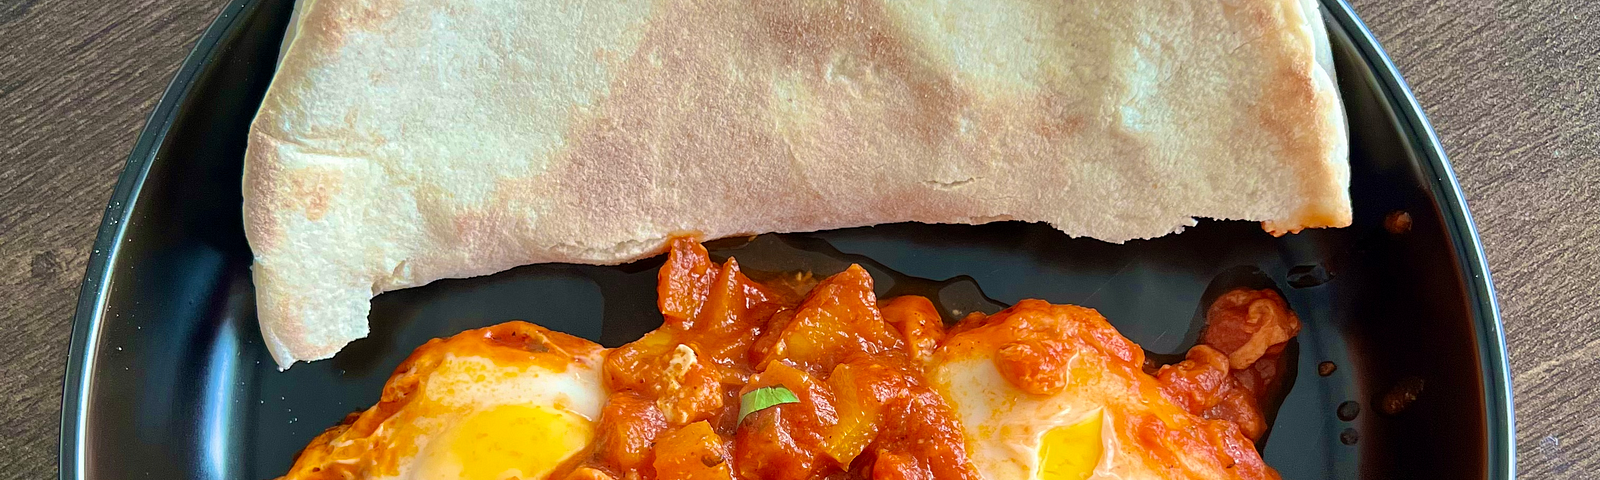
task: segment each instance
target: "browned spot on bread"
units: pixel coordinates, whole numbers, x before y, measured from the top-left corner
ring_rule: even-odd
[[[1085,131],[1085,127],[1089,122],[1083,117],[1078,115],[1064,114],[1065,110],[1060,104],[1063,100],[1060,95],[1040,94],[1038,98],[1040,104],[1045,106],[1045,111],[1052,114],[1040,115],[1033,126],[1033,131],[1040,137],[1052,143],[1064,139],[1079,136]]]
[[[1304,192],[1298,198],[1305,203],[1296,206],[1292,217],[1297,225],[1284,225],[1280,222],[1264,221],[1264,228],[1276,235],[1299,232],[1305,225],[1342,227],[1349,225],[1352,220],[1348,204],[1339,205],[1312,200],[1327,198],[1338,193],[1327,190],[1337,187],[1327,181],[1334,165],[1303,153],[1333,151],[1335,144],[1345,140],[1324,134],[1326,128],[1315,123],[1325,120],[1305,113],[1337,109],[1338,99],[1333,92],[1318,88],[1315,73],[1318,67],[1312,57],[1292,55],[1282,52],[1263,57],[1277,60],[1276,65],[1262,65],[1269,76],[1258,102],[1249,109],[1258,120],[1262,130],[1278,140],[1275,144],[1282,148],[1276,154],[1284,160],[1284,167],[1294,172],[1298,184],[1281,186]],[[1301,46],[1308,50],[1313,39],[1283,26],[1275,28],[1265,26],[1261,28],[1295,38],[1263,44],[1287,51]],[[1252,18],[1259,22],[1282,22],[1287,20],[1282,11],[1264,11],[1267,7],[1258,5]]]
[[[259,132],[252,132],[249,138],[250,147],[247,154],[244,176],[244,224],[248,241],[256,253],[275,250],[284,232],[276,212],[279,203],[274,201],[279,195],[274,188],[279,182],[283,167],[278,158],[277,141]]]
[[[327,42],[326,46],[336,48],[342,44],[346,35],[355,32],[373,32],[393,20],[404,2],[398,0],[364,0],[342,1],[321,1],[309,2],[310,8],[321,9],[329,9],[325,22],[314,23],[323,31],[309,32]],[[306,15],[315,15],[307,11]]]
[[[281,197],[281,201],[292,207],[303,211],[307,219],[314,221],[319,220],[327,213],[331,199],[338,195],[343,188],[343,172],[333,168],[313,166],[287,171],[287,177],[289,188],[287,197]]]

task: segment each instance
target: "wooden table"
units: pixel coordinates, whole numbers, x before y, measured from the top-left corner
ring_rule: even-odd
[[[1357,6],[1411,82],[1452,158],[1483,237],[1499,293],[1515,376],[1520,471],[1531,478],[1589,478],[1600,469],[1600,396],[1589,393],[1600,388],[1600,124],[1600,4],[1591,0],[1492,0],[1445,2],[1422,0],[1356,0]],[[0,4],[0,263],[5,270],[0,286],[0,472],[21,478],[43,478],[56,473],[60,396],[74,302],[102,211],[142,124],[198,36],[220,10],[223,0],[6,0]]]

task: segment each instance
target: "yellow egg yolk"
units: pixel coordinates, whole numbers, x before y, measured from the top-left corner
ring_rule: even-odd
[[[1046,432],[1041,441],[1040,449],[1039,480],[1082,480],[1091,476],[1100,460],[1103,451],[1101,431],[1103,421],[1101,412],[1096,412],[1085,419],[1075,424],[1057,427]]]
[[[479,480],[532,479],[544,478],[560,464],[584,448],[594,435],[592,422],[576,414],[543,406],[501,405],[472,415],[443,435],[440,445],[449,446],[442,451],[436,451],[422,462],[421,478],[454,478]]]

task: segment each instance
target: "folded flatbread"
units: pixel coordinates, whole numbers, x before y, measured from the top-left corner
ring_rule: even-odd
[[[895,222],[980,223],[1002,220],[1044,221],[1069,234],[1116,242],[1165,235],[1195,224],[1195,217],[1260,221],[1271,234],[1350,223],[1346,130],[1323,25],[1313,0],[301,0],[275,77],[250,131],[244,179],[244,205],[262,333],[279,366],[328,357],[367,332],[369,301],[376,293],[544,262],[613,264],[655,255],[673,234],[698,233],[707,239],[765,232],[809,231]]]

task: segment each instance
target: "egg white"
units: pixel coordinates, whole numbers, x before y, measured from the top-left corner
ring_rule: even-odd
[[[990,356],[977,355],[965,358],[946,359],[932,369],[930,380],[956,411],[965,431],[968,454],[981,476],[989,480],[1055,480],[1059,478],[1107,478],[1117,446],[1116,437],[1100,426],[1109,424],[1107,410],[1087,396],[1074,395],[1072,388],[1052,396],[1030,394],[1013,385],[1003,377]],[[1041,464],[1041,454],[1048,447],[1067,449],[1096,457],[1081,475],[1062,475],[1045,471]],[[1045,446],[1046,435],[1056,429],[1067,429],[1084,424],[1092,429],[1075,429],[1064,444]]]
[[[489,480],[542,478],[567,458],[583,450],[593,438],[593,431],[607,397],[601,382],[598,357],[590,362],[569,364],[562,372],[536,365],[523,367],[499,365],[483,357],[449,355],[429,377],[421,398],[406,407],[420,413],[407,425],[396,425],[397,430],[411,430],[410,435],[395,435],[397,442],[409,436],[416,449],[416,455],[402,461],[399,478],[410,480],[455,479]]]

